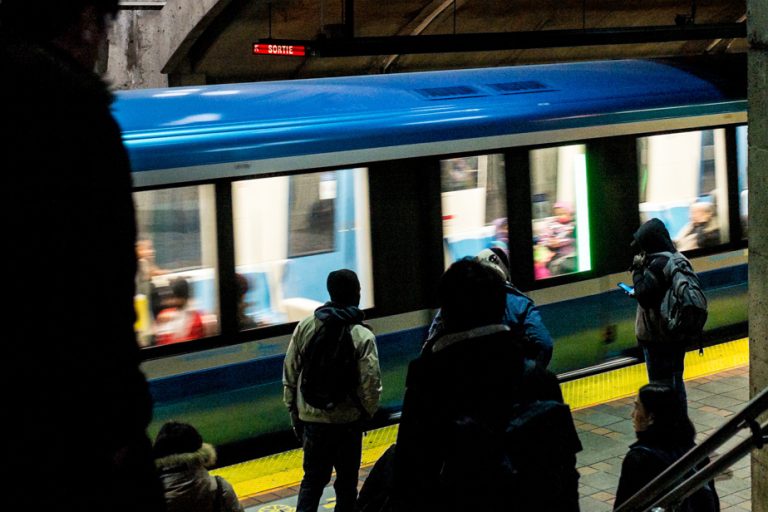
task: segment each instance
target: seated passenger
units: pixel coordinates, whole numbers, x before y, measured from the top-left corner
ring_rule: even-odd
[[[238,325],[241,330],[256,328],[262,325],[254,320],[246,311],[248,304],[245,299],[250,287],[249,283],[247,278],[241,274],[237,273],[236,278],[238,290],[238,308],[237,312],[238,316]]]
[[[409,365],[401,419],[394,457],[394,511],[461,511],[476,509],[480,499],[484,510],[531,510],[567,512],[578,510],[578,476],[575,453],[581,449],[568,406],[564,405],[556,377],[549,372],[535,368],[525,371],[521,329],[513,330],[503,323],[507,292],[504,280],[492,267],[471,257],[456,261],[444,274],[439,285],[439,300],[443,324],[439,334],[427,343],[421,355]],[[531,426],[525,421],[513,425],[533,403],[543,404],[544,415],[532,414],[537,419],[552,411],[545,424],[556,426],[557,432],[542,441],[537,434],[547,434],[546,428],[520,438],[514,436],[521,426]],[[535,454],[520,458],[519,453],[533,447]]]
[[[523,331],[524,337],[524,355],[527,360],[542,368],[546,368],[551,360],[553,349],[553,340],[547,328],[543,323],[537,308],[532,300],[511,283],[509,269],[509,260],[506,253],[500,247],[482,250],[477,256],[478,261],[488,265],[501,275],[505,281],[506,299],[506,305],[502,322],[515,332]],[[441,316],[441,311],[438,311],[430,327],[427,339],[427,343],[436,338],[441,334],[444,328]]]
[[[693,447],[696,433],[695,428],[690,420],[680,407],[677,392],[668,386],[651,383],[640,388],[632,415],[633,426],[638,440],[629,447],[629,451],[623,461],[619,483],[614,504],[614,510],[623,504]],[[687,512],[704,512],[719,511],[719,502],[714,487],[714,482],[710,481],[707,485],[684,501],[679,510]]]
[[[713,204],[708,202],[695,202],[691,204],[689,211],[689,222],[681,230],[678,234],[675,240],[676,247],[678,251],[686,251],[701,248],[719,245],[721,240],[720,229],[715,216],[715,208]]]
[[[204,327],[201,313],[189,307],[190,292],[189,285],[186,279],[180,277],[172,280],[170,284],[171,296],[165,300],[167,307],[159,312],[157,319],[155,341],[157,345],[164,345],[198,339],[204,337]]]
[[[575,240],[575,225],[571,206],[564,202],[557,202],[553,207],[553,220],[547,224],[546,229],[538,241],[553,253],[547,265],[548,270],[555,276],[574,272],[576,268],[575,259],[576,255]]]
[[[243,512],[243,508],[231,484],[222,478],[210,475],[207,469],[216,463],[216,451],[210,444],[204,443],[198,431],[191,425],[179,422],[169,421],[162,426],[156,438],[153,449],[156,467],[163,485],[167,512]]]

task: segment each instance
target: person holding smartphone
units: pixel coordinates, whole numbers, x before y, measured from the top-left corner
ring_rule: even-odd
[[[675,253],[676,249],[667,229],[661,220],[654,218],[646,222],[635,232],[632,246],[635,251],[631,268],[634,290],[633,296],[637,301],[635,332],[638,342],[644,353],[649,382],[667,385],[676,391],[684,410],[687,398],[683,380],[685,349],[684,339],[677,339],[663,328],[660,310],[661,303],[670,285],[663,271],[670,257],[662,253]]]

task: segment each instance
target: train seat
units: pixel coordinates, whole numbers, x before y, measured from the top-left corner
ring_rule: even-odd
[[[449,256],[453,262],[463,257],[476,255],[482,250],[491,247],[494,239],[493,234],[488,234],[485,232],[478,236],[456,236],[446,237],[445,243]]]
[[[281,304],[285,311],[285,314],[288,322],[300,321],[313,313],[318,307],[322,306],[323,303],[315,300],[301,297],[285,298]]]
[[[273,307],[272,296],[270,285],[268,272],[262,271],[255,271],[243,273],[244,277],[248,280],[249,288],[244,299],[246,304],[246,314],[257,322],[262,322],[268,324],[280,323],[286,321],[284,313],[278,311]]]

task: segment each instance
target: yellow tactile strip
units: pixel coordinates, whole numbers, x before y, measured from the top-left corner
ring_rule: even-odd
[[[218,469],[212,472],[222,476],[232,484],[241,500],[259,494],[297,484],[302,479],[302,451],[298,449]],[[647,383],[645,364],[639,364],[561,384],[565,401],[575,410],[634,395],[640,386]],[[748,340],[743,339],[705,348],[703,356],[697,350],[686,354],[685,375],[686,380],[714,374],[749,363]],[[373,464],[396,439],[397,424],[367,432],[363,442],[362,462],[363,466]]]

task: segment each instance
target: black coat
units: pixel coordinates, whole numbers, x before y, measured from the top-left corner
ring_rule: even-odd
[[[618,508],[690,450],[694,445],[692,439],[687,440],[682,438],[684,430],[664,431],[655,428],[652,424],[649,430],[637,433],[638,441],[632,444],[622,464],[622,469],[614,503],[614,509]],[[710,481],[687,498],[679,506],[680,512],[719,512],[720,508],[718,495],[715,489],[714,481]],[[705,460],[701,465],[706,465],[709,460]]]
[[[514,406],[530,399],[563,401],[556,378],[549,372],[536,373],[527,386],[523,384],[523,358],[519,337],[507,330],[488,333],[480,333],[446,344],[440,342],[457,335],[442,336],[409,366],[403,409],[395,453],[394,485],[397,505],[392,509],[397,511],[424,510],[447,511],[472,510],[481,501],[484,508],[490,510],[514,510],[515,504],[525,510],[525,497],[515,495],[508,484],[508,469],[504,460],[503,436]],[[570,461],[571,478],[562,493],[556,495],[572,502],[538,510],[578,511],[577,480],[575,450]],[[550,482],[544,477],[536,481],[539,487],[529,489],[529,496],[546,497]]]
[[[13,38],[6,30],[0,40],[0,68],[4,74],[0,86],[0,170],[2,174],[2,198],[4,293],[8,305],[4,310],[3,392],[6,411],[12,413],[14,430],[4,460],[18,478],[7,487],[22,492],[24,482],[45,483],[47,492],[36,494],[36,508],[68,510],[153,510],[162,505],[160,484],[154,472],[145,430],[151,418],[151,400],[145,378],[139,370],[138,349],[134,333],[135,225],[129,162],[118,127],[110,112],[111,95],[102,80],[53,47]]]

